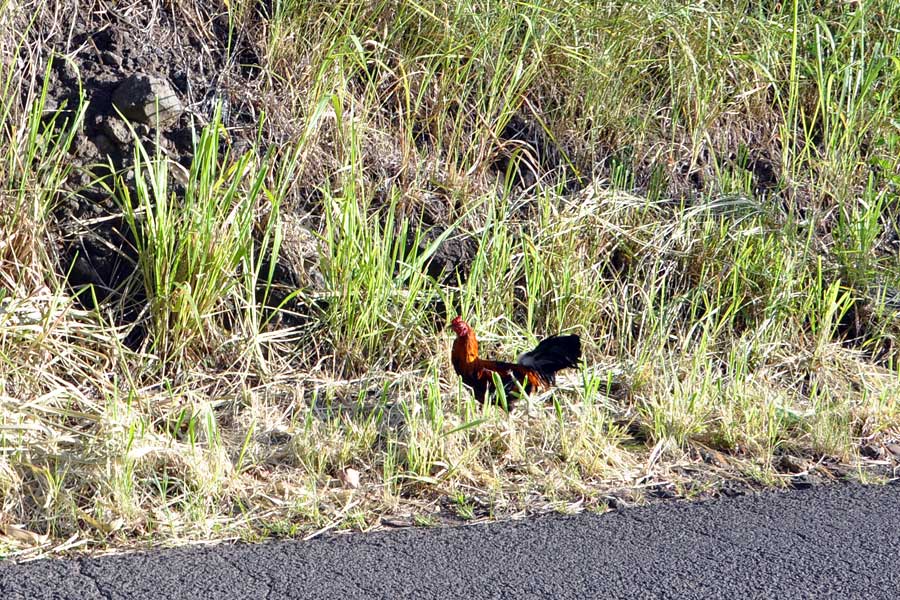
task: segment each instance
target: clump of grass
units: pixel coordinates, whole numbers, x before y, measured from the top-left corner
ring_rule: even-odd
[[[44,85],[28,94],[28,111],[16,106],[17,95],[13,93],[15,85],[26,86],[23,73],[18,73],[13,64],[6,65],[3,78],[6,90],[0,103],[0,121],[6,125],[2,173],[4,184],[0,197],[0,231],[4,240],[0,243],[0,280],[5,288],[33,291],[42,286],[54,284],[54,279],[47,274],[54,269],[53,256],[46,250],[45,241],[49,235],[49,216],[59,201],[60,193],[71,171],[66,158],[84,115],[83,93],[79,103],[65,111],[57,109],[48,115],[46,109],[52,59],[43,73]]]
[[[114,191],[121,205],[125,220],[135,241],[140,274],[148,301],[151,335],[154,351],[166,358],[184,355],[190,359],[196,358],[195,347],[200,346],[202,355],[222,346],[223,339],[210,337],[221,330],[208,324],[231,306],[255,303],[254,275],[260,274],[260,253],[254,250],[254,229],[257,224],[256,215],[266,214],[266,226],[275,226],[278,216],[278,198],[272,204],[262,188],[269,171],[266,159],[249,152],[235,159],[219,153],[220,137],[223,133],[218,108],[211,122],[204,127],[195,145],[194,158],[180,198],[170,188],[169,162],[158,150],[152,158],[141,141],[136,141],[134,159],[134,193],[120,175]],[[248,287],[242,274],[251,276]],[[269,231],[261,237],[269,239]]]
[[[260,125],[261,145],[240,156],[227,151],[218,111],[197,134],[193,162],[184,173],[147,141],[135,143],[133,178],[122,172],[110,184],[138,255],[134,282],[146,299],[147,344],[129,349],[109,304],[92,311],[77,310],[56,254],[54,208],[68,188],[67,156],[85,106],[44,114],[46,90],[13,69],[28,37],[3,36],[0,154],[0,528],[3,555],[273,535],[315,535],[341,527],[371,528],[387,517],[432,523],[437,510],[472,519],[548,510],[603,509],[608,491],[670,484],[691,488],[679,466],[698,468],[696,453],[713,449],[724,458],[727,476],[777,483],[781,454],[859,464],[860,443],[877,444],[900,436],[896,227],[898,151],[898,8],[873,0],[816,11],[802,1],[771,7],[750,3],[614,3],[604,7],[568,0],[551,3],[340,3],[326,8],[282,1],[257,32],[250,2],[229,4],[231,34],[257,37],[267,91],[284,99]],[[445,317],[460,312],[476,327],[484,354],[510,359],[547,334],[569,331],[583,336],[585,366],[561,378],[558,391],[511,410],[476,404],[451,371]],[[284,236],[282,219],[300,187],[316,190],[301,216],[316,239],[321,283],[292,291],[297,327],[282,329],[258,300],[268,298]],[[472,239],[472,252],[459,274],[429,277],[426,266],[448,240]],[[511,136],[506,127],[527,120],[540,140]],[[0,25],[23,19],[18,7],[0,3]]]

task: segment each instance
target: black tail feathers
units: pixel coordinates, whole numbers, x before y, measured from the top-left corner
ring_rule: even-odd
[[[542,340],[534,350],[523,354],[518,359],[518,364],[535,369],[543,375],[553,384],[555,373],[565,368],[576,368],[581,356],[581,344],[579,336],[574,334],[553,336]]]

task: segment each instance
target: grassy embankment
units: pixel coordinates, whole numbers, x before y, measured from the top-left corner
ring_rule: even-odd
[[[172,197],[171,166],[150,148],[138,148],[137,189],[106,181],[139,238],[135,285],[146,291],[147,344],[135,351],[121,343],[128,326],[114,327],[118,306],[81,310],[64,282],[53,215],[69,171],[66,149],[79,129],[78,111],[44,126],[37,50],[24,42],[20,5],[0,1],[3,47],[0,152],[0,512],[0,554],[184,542],[374,526],[382,516],[412,515],[420,524],[436,522],[435,506],[464,517],[601,507],[610,489],[642,491],[657,483],[690,496],[724,478],[781,484],[780,455],[857,464],[859,446],[900,434],[898,192],[900,181],[900,13],[893,2],[841,3],[823,11],[801,1],[771,9],[758,2],[610,3],[559,0],[543,4],[505,1],[404,3],[282,3],[266,29],[255,29],[266,85],[291,101],[271,109],[267,132],[289,116],[292,134],[279,146],[223,157],[214,124],[200,138],[185,198]],[[549,332],[578,332],[585,342],[585,369],[565,379],[553,397],[511,413],[476,405],[449,368],[446,320],[434,310],[442,303],[468,317],[492,357],[512,357]],[[261,249],[284,248],[298,188],[319,190],[310,202],[323,286],[297,290],[311,318],[297,330],[271,327],[256,301],[256,287],[268,277]],[[527,164],[528,147],[499,136],[516,113],[536,123],[560,146],[588,186],[569,195],[551,177],[529,190],[516,189],[491,167],[502,151]],[[443,207],[451,236],[471,235],[479,242],[467,280],[439,283],[422,269],[434,245],[406,243],[422,233],[413,216],[425,205]],[[707,448],[721,452],[698,485],[687,470]],[[240,28],[251,3],[231,2],[234,26]]]

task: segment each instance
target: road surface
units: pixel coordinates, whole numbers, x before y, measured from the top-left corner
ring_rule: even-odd
[[[838,485],[694,503],[671,502],[599,515],[558,516],[511,522],[438,529],[413,529],[321,538],[306,542],[284,541],[252,545],[222,545],[115,556],[0,565],[0,598],[9,600],[56,599],[145,599],[406,598],[421,600],[432,598],[724,598],[745,600],[752,598],[900,598],[900,484],[881,486]]]

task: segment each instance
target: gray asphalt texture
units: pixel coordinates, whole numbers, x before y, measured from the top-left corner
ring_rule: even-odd
[[[199,599],[280,598],[460,598],[868,598],[900,599],[900,485],[869,486],[842,484],[788,492],[770,493],[696,503],[672,502],[599,515],[553,516],[520,521],[437,529],[410,529],[319,538],[307,542],[283,541],[254,545],[230,544],[125,555],[0,565],[0,598],[10,600],[50,598],[87,600],[104,599],[195,598]]]

